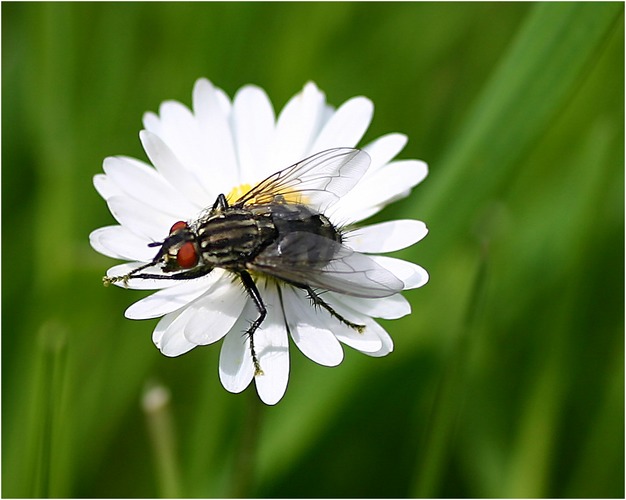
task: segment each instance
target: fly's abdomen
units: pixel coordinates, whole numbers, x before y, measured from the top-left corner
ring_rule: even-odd
[[[197,239],[204,262],[212,266],[235,270],[244,269],[247,262],[275,240],[277,232],[270,218],[251,214],[249,211],[236,209],[224,212],[215,217],[208,220],[197,229]]]
[[[341,242],[341,235],[325,215],[314,212],[306,206],[293,204],[273,207],[272,212],[273,221],[278,233],[276,245],[279,253],[287,257],[290,262],[302,265],[308,265],[313,268],[322,267],[335,257],[336,252]]]

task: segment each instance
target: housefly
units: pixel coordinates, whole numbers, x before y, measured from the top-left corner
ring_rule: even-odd
[[[339,321],[360,332],[366,327],[345,319],[320,297],[319,291],[330,291],[358,297],[375,298],[390,296],[402,290],[405,284],[369,257],[353,250],[344,244],[345,231],[332,224],[324,212],[359,181],[369,166],[370,158],[366,152],[351,148],[336,148],[320,152],[266,178],[232,203],[221,193],[212,206],[205,210],[194,220],[175,222],[163,241],[150,243],[149,247],[159,247],[153,260],[121,276],[103,278],[106,284],[137,279],[191,280],[206,275],[216,268],[227,270],[238,278],[258,311],[258,317],[252,321],[246,333],[256,374],[262,373],[254,346],[254,334],[266,317],[267,309],[255,282],[261,279],[272,279],[305,290],[314,305],[322,308]]]

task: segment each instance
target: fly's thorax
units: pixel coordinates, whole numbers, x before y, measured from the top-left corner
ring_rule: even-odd
[[[206,264],[213,266],[236,270],[244,268],[246,263],[276,239],[277,231],[270,217],[254,213],[246,209],[232,208],[217,212],[203,221],[196,229],[196,240],[202,260]]]

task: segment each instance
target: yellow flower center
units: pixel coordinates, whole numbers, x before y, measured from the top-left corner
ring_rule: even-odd
[[[226,197],[229,204],[232,204],[248,192],[251,188],[250,184],[244,183],[234,188],[230,191]]]
[[[307,197],[303,196],[295,190],[290,191],[286,190],[285,194],[276,194],[272,197],[269,196],[261,191],[259,197],[248,200],[248,204],[263,204],[272,202],[279,203],[307,204]],[[232,189],[226,196],[229,205],[233,204],[239,199],[251,190],[250,184],[244,183]]]

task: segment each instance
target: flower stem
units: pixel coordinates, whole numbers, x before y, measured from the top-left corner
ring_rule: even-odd
[[[239,448],[233,464],[233,480],[231,488],[231,498],[250,498],[255,484],[255,476],[257,471],[256,464],[256,455],[261,425],[263,406],[254,390],[250,387],[246,392],[246,407],[247,411],[243,422],[243,426]]]
[[[181,496],[179,466],[176,454],[176,441],[170,404],[170,392],[165,386],[152,383],[148,386],[144,392],[142,400],[142,405],[147,421],[148,430],[153,447],[159,484],[160,496],[164,498],[176,498]]]

